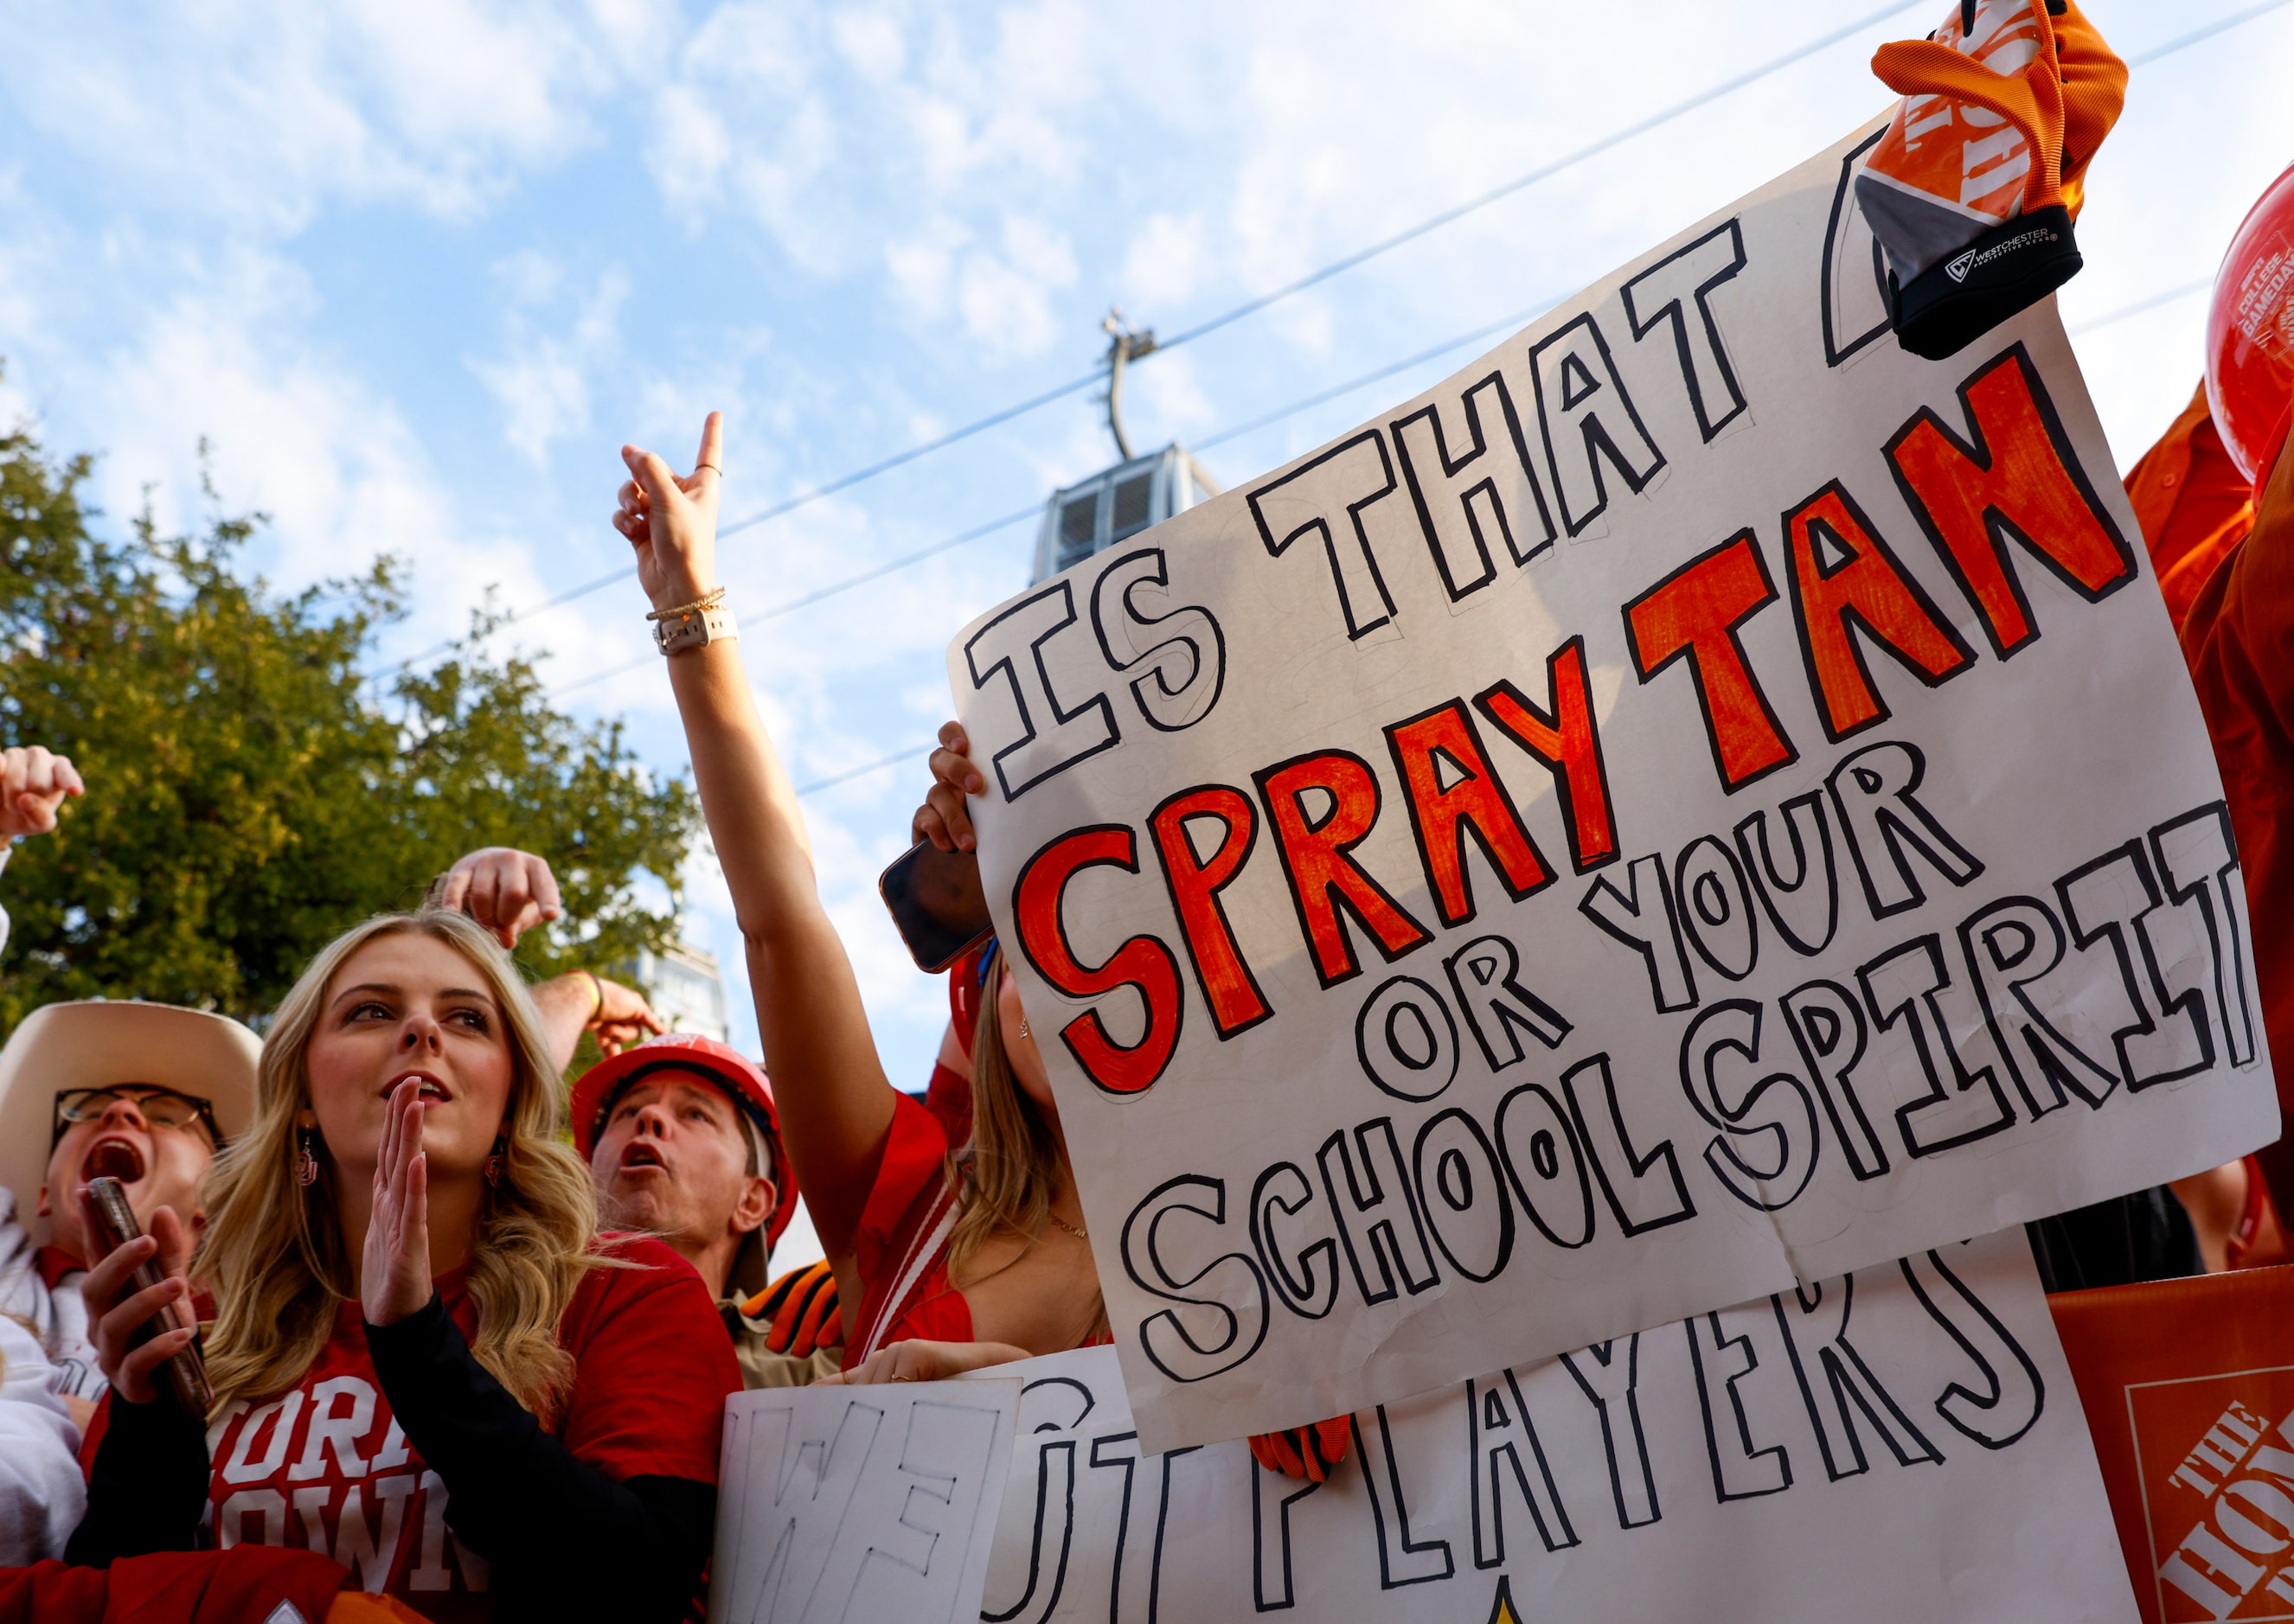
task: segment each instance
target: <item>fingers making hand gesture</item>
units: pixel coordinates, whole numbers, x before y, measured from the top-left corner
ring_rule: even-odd
[[[429,1303],[433,1291],[427,1229],[427,1162],[421,1145],[426,1108],[419,1078],[408,1077],[391,1093],[375,1175],[371,1206],[362,1259],[360,1289],[364,1318],[370,1325],[386,1326],[418,1311]]]
[[[634,548],[640,582],[657,611],[697,602],[717,587],[714,550],[721,472],[722,413],[712,411],[706,419],[693,472],[680,478],[660,456],[627,444],[622,455],[632,475],[621,488],[613,523]]]
[[[126,1402],[149,1404],[167,1391],[161,1370],[167,1362],[190,1344],[195,1332],[186,1271],[191,1251],[191,1237],[170,1206],[155,1209],[148,1232],[108,1251],[94,1262],[82,1283],[82,1294],[100,1369]],[[89,1208],[85,1231],[92,1246],[103,1246],[105,1231],[85,1190],[78,1197]],[[139,1267],[156,1257],[164,1278],[156,1284],[137,1290],[134,1278]],[[143,1328],[158,1314],[172,1327],[138,1344]]]
[[[37,746],[11,747],[0,752],[0,839],[50,832],[57,827],[59,808],[64,798],[83,795],[85,786],[70,759]]]

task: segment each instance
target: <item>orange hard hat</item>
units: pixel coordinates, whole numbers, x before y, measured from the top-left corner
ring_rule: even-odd
[[[2206,331],[2206,385],[2210,413],[2225,448],[2240,472],[2259,488],[2284,442],[2294,405],[2294,166],[2280,175],[2249,211],[2233,240],[2217,276]]]
[[[775,1210],[764,1227],[768,1246],[777,1241],[793,1217],[800,1194],[781,1140],[777,1104],[764,1070],[728,1044],[696,1034],[673,1033],[652,1037],[591,1067],[574,1085],[569,1102],[569,1124],[575,1147],[585,1161],[592,1155],[606,1114],[619,1095],[643,1076],[659,1072],[696,1074],[721,1089],[763,1136],[772,1157],[772,1174],[778,1194]]]

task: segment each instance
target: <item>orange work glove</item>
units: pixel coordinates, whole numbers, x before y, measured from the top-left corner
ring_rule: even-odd
[[[801,1359],[811,1358],[822,1346],[840,1346],[843,1340],[838,1289],[832,1266],[826,1259],[785,1274],[741,1307],[745,1318],[769,1320],[765,1344],[771,1352]]]
[[[2070,224],[2082,199],[2084,173],[2123,106],[2127,70],[2070,0],[1962,0],[1928,39],[1884,45],[1873,59],[1874,73],[1905,97],[1856,183],[1859,204],[1889,259],[1897,336],[1904,348],[1930,359],[1949,355],[2061,285],[2081,267]]]
[[[1295,1479],[1320,1483],[1327,1481],[1331,1471],[1345,1458],[1349,1444],[1351,1417],[1343,1417],[1284,1431],[1251,1436],[1248,1441],[1251,1453],[1262,1466]]]
[[[324,1624],[428,1624],[425,1616],[394,1597],[346,1590],[337,1596],[325,1616]]]

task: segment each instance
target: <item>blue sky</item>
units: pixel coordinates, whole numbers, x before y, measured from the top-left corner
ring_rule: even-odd
[[[531,605],[627,562],[606,523],[625,437],[687,459],[706,409],[728,412],[727,515],[748,513],[1087,370],[1110,302],[1167,335],[1848,24],[1877,5],[1661,0],[1624,7],[1422,0],[1410,6],[1166,4],[517,4],[385,0],[311,7],[219,3],[165,12],[20,1],[0,12],[0,414],[32,420],[55,450],[98,452],[97,495],[118,526],[148,498],[166,524],[197,518],[202,438],[225,507],[272,514],[255,560],[283,585],[351,570],[379,549],[410,560],[418,608],[377,664],[451,636],[491,587],[504,607]],[[1296,298],[1140,366],[1129,387],[1134,441],[1191,443],[1573,289],[1835,139],[1888,101],[1866,68],[1873,45],[1933,25],[1936,3],[1920,5]],[[757,612],[1027,505],[1112,459],[1096,408],[1081,394],[728,540],[723,561],[759,696],[801,784],[832,776],[928,738],[949,707],[940,649],[963,621],[1023,585],[1033,526],[1017,526],[778,620]],[[2240,215],[2294,151],[2294,6],[2286,6],[2138,69],[2127,116],[2094,168],[2080,233],[2089,268],[2062,296],[2073,330],[2209,277]],[[946,1009],[940,987],[909,970],[873,892],[922,789],[920,760],[843,782],[807,800],[824,882],[857,959],[892,1076],[921,1086]],[[625,715],[648,763],[675,772],[686,758],[658,662],[584,684],[645,653],[644,603],[624,585],[508,628],[578,713]],[[2081,332],[2078,348],[2123,466],[2178,410],[2200,369],[2200,293]],[[1452,369],[1485,339],[1206,451],[1209,471],[1230,483],[1280,462]],[[2095,0],[2089,15],[2131,57],[2252,5]],[[729,911],[705,851],[691,862],[689,934],[728,962],[743,1042],[755,1043]]]

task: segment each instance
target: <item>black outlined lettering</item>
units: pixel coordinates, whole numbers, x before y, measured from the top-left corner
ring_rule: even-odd
[[[1573,1028],[1573,1024],[1519,981],[1519,952],[1514,942],[1502,936],[1490,935],[1471,940],[1444,959],[1445,969],[1460,1008],[1491,1072],[1497,1073],[1525,1058],[1519,1035],[1525,1033],[1547,1049],[1557,1049]]]
[[[1070,710],[1059,701],[1045,659],[1045,646],[1078,621],[1069,581],[1059,580],[1013,605],[976,632],[965,646],[967,665],[975,689],[984,690],[996,674],[1003,674],[1018,716],[1019,736],[994,754],[992,763],[1007,802],[1014,801],[1034,786],[1120,742],[1120,732],[1106,696],[1098,691]]]
[[[1761,1064],[1762,1006],[1752,1000],[1732,999],[1712,1004],[1699,1013],[1683,1035],[1680,1063],[1682,1088],[1700,1117],[1718,1131],[1702,1152],[1706,1164],[1723,1188],[1745,1206],[1768,1213],[1781,1210],[1798,1197],[1814,1173],[1821,1143],[1815,1104],[1805,1082],[1791,1069],[1770,1069],[1737,1091],[1725,1088],[1718,1071],[1721,1056],[1731,1052],[1752,1068]]]
[[[2091,1058],[2058,1028],[2040,1009],[2031,989],[2063,962],[2068,946],[2064,930],[2052,911],[2036,897],[2010,897],[1987,905],[1964,922],[1959,930],[1961,949],[1988,1027],[2032,1121],[2067,1102],[2067,1090],[2092,1107],[2100,1107],[2119,1084],[2119,1074]]]
[[[1399,1462],[1384,1405],[1371,1412],[1373,1424],[1366,1428],[1359,1413],[1350,1420],[1357,1460],[1361,1461],[1364,1488],[1371,1506],[1379,1557],[1381,1591],[1419,1583],[1444,1580],[1455,1574],[1455,1564],[1448,1540],[1413,1538]],[[1387,1499],[1391,1498],[1391,1531]]]
[[[1826,782],[1875,920],[1917,907],[1927,898],[1912,860],[1916,856],[1956,887],[1965,887],[1985,868],[1914,794],[1924,778],[1925,755],[1912,743],[1891,741],[1871,744],[1841,759]]]
[[[1162,548],[1142,548],[1107,564],[1093,587],[1092,618],[1102,652],[1110,667],[1125,678],[1143,719],[1160,731],[1182,731],[1207,717],[1223,694],[1225,654],[1223,633],[1215,617],[1200,605],[1179,605],[1159,615],[1146,613],[1138,602],[1142,589],[1152,589],[1168,598],[1168,569]]]
[[[1455,1271],[1470,1280],[1484,1285],[1501,1274],[1509,1260],[1515,1241],[1515,1222],[1498,1154],[1482,1126],[1463,1110],[1452,1107],[1434,1116],[1420,1129],[1413,1145],[1412,1167],[1420,1204],[1438,1249]]]
[[[1661,321],[1671,327],[1684,384],[1704,441],[1709,443],[1747,408],[1710,301],[1714,291],[1746,267],[1747,260],[1739,222],[1732,218],[1634,277],[1621,289],[1621,298],[1635,342],[1644,340]],[[1696,319],[1689,320],[1683,301],[1695,304]]]
[[[1852,1073],[1867,1051],[1868,1037],[1866,1018],[1853,995],[1835,983],[1819,978],[1783,995],[1778,1003],[1810,1075],[1817,1080],[1833,1135],[1858,1181],[1871,1180],[1886,1173],[1891,1165],[1885,1146],[1868,1118]]]
[[[1886,270],[1881,248],[1856,201],[1854,182],[1867,153],[1886,134],[1883,126],[1843,157],[1829,217],[1820,271],[1819,306],[1827,368],[1838,368],[1854,354],[1893,331]]]
[[[1938,1002],[1938,995],[1951,984],[1939,937],[1931,933],[1895,947],[1858,970],[1858,976],[1871,1018],[1882,1031],[1904,1021],[1929,1087],[1926,1093],[1899,1107],[1895,1116],[1908,1154],[1917,1158],[1987,1137],[2013,1125],[2014,1116],[1993,1067],[1968,1067],[1953,1040],[1954,1026]]]
[[[1451,601],[1458,602],[1496,579],[1495,542],[1516,566],[1524,565],[1551,546],[1556,532],[1543,491],[1533,470],[1523,433],[1502,373],[1495,371],[1466,387],[1460,398],[1466,443],[1453,457],[1438,404],[1430,404],[1390,424],[1391,433],[1420,528]]]
[[[1777,811],[1791,847],[1792,877],[1786,880],[1771,847],[1766,810],[1755,811],[1737,824],[1735,833],[1738,849],[1769,920],[1787,946],[1802,956],[1814,956],[1828,946],[1837,930],[1839,915],[1838,869],[1824,792],[1813,789],[1782,803]]]
[[[1625,1235],[1631,1236],[1693,1218],[1695,1211],[1671,1140],[1658,1141],[1645,1155],[1635,1151],[1623,1119],[1618,1092],[1607,1054],[1597,1054],[1568,1069],[1560,1079],[1578,1143],[1584,1150],[1610,1210]],[[1595,1096],[1589,1110],[1586,1095]]]
[[[1663,855],[1651,854],[1633,859],[1626,869],[1626,889],[1620,890],[1608,874],[1598,877],[1580,901],[1579,911],[1604,931],[1640,954],[1646,963],[1655,1007],[1662,1012],[1695,1007],[1698,998]]]
[[[1256,1612],[1286,1610],[1296,1604],[1290,1531],[1291,1506],[1326,1485],[1311,1481],[1295,1481],[1255,1461],[1250,1466],[1253,1487],[1254,1604]]]
[[[1556,1552],[1579,1544],[1531,1414],[1513,1372],[1509,1369],[1486,1385],[1469,1380],[1466,1388],[1469,1430],[1474,1562],[1477,1570],[1499,1566],[1507,1560],[1504,1516],[1509,1480],[1526,1509],[1545,1551]]]
[[[1546,1086],[1533,1082],[1513,1089],[1501,1100],[1495,1117],[1496,1145],[1516,1201],[1546,1240],[1566,1250],[1580,1247],[1590,1240],[1595,1224],[1592,1180],[1589,1177],[1584,1151],[1569,1115]]]
[[[1274,1213],[1293,1218],[1314,1205],[1314,1192],[1301,1168],[1285,1161],[1264,1169],[1254,1185],[1251,1207],[1251,1237],[1265,1277],[1286,1308],[1306,1319],[1326,1318],[1335,1304],[1338,1286],[1336,1237],[1326,1233],[1295,1252],[1274,1232]],[[1294,1261],[1298,1272],[1295,1278],[1291,1271]]]
[[[1532,345],[1529,353],[1545,462],[1566,529],[1572,538],[1582,534],[1607,509],[1610,498],[1605,465],[1617,475],[1630,491],[1639,494],[1665,463],[1664,456],[1647,433],[1616,368],[1607,343],[1590,313],[1581,314]]]
[[[1215,1232],[1227,1223],[1225,1181],[1184,1173],[1162,1182],[1136,1206],[1125,1222],[1119,1248],[1127,1277],[1143,1291],[1187,1310],[1162,1309],[1142,1321],[1137,1332],[1142,1350],[1167,1378],[1181,1384],[1204,1380],[1246,1361],[1265,1340],[1270,1319],[1266,1283],[1255,1261],[1242,1251],[1225,1251],[1184,1277],[1175,1275],[1163,1255],[1162,1225],[1174,1214],[1190,1214],[1208,1221]],[[1249,1291],[1234,1294],[1253,1304],[1248,1315],[1238,1312],[1217,1295],[1182,1295],[1217,1273],[1231,1280],[1235,1268],[1242,1270]],[[1205,1336],[1197,1333],[1207,1325],[1219,1328]]]
[[[1676,858],[1673,893],[1690,946],[1706,965],[1729,981],[1743,981],[1758,964],[1759,935],[1750,884],[1735,852],[1719,836],[1704,835],[1685,846]]]
[[[2196,906],[2200,911],[2209,949],[2217,1029],[2225,1034],[2225,1049],[2233,1066],[2251,1066],[2257,1055],[2250,990],[2253,981],[2244,946],[2251,938],[2247,910],[2248,902],[2225,803],[2217,800],[2154,828],[2149,837],[2166,893],[2179,906]]]
[[[1579,1352],[1561,1355],[1561,1362],[1598,1413],[1615,1504],[1621,1530],[1647,1525],[1662,1518],[1637,1398],[1639,1332],[1626,1337],[1621,1359],[1615,1341],[1595,1344]]]
[[[1398,1287],[1416,1295],[1439,1284],[1412,1182],[1390,1118],[1381,1117],[1358,1125],[1354,1134],[1359,1162],[1344,1130],[1333,1133],[1318,1151],[1318,1164],[1330,1208],[1363,1303],[1372,1305],[1395,1297]]]
[[[1943,1457],[1912,1422],[1847,1337],[1853,1298],[1853,1277],[1841,1277],[1770,1298],[1774,1311],[1828,1478],[1834,1482],[1867,1472],[1870,1466],[1855,1417],[1859,1413],[1900,1466],[1920,1461],[1941,1463]],[[1821,1375],[1826,1398],[1820,1401],[1814,1377]]]
[[[1566,640],[1547,660],[1547,675],[1551,710],[1542,708],[1510,680],[1501,679],[1474,697],[1476,707],[1551,775],[1568,840],[1574,869],[1582,875],[1615,861],[1619,854],[1606,770],[1590,693],[1582,634]]]
[[[1247,500],[1267,552],[1278,558],[1300,537],[1313,532],[1321,540],[1351,639],[1357,639],[1388,623],[1396,612],[1361,517],[1364,509],[1395,492],[1397,483],[1383,435],[1375,427],[1362,432],[1249,492]]]
[[[1935,1400],[1935,1409],[1948,1424],[1987,1449],[1997,1451],[2016,1443],[2038,1422],[2045,1408],[2046,1388],[2037,1364],[1989,1307],[1948,1267],[1940,1252],[1932,1251],[1899,1260],[1899,1268],[1923,1309],[1942,1328],[1975,1367],[1985,1389],[1981,1394],[1956,1380]],[[1923,1275],[1934,1275],[1933,1287]]]
[[[1411,1102],[1430,1100],[1446,1090],[1456,1076],[1460,1047],[1455,1023],[1439,993],[1428,983],[1410,976],[1395,976],[1380,985],[1363,1004],[1356,1022],[1356,1052],[1364,1074],[1380,1091]]]
[[[1761,1497],[1790,1489],[1794,1482],[1788,1453],[1782,1443],[1757,1447],[1737,1383],[1758,1368],[1759,1360],[1749,1334],[1727,1336],[1718,1311],[1690,1316],[1684,1320],[1717,1502],[1722,1503]],[[1724,1430],[1716,1413],[1713,1388],[1717,1385],[1729,1402],[1732,1425]]]
[[[2193,987],[2176,994],[2168,987],[2147,921],[2164,903],[2141,839],[2128,841],[2058,880],[2055,888],[2076,946],[2084,951],[2107,938],[2135,1020],[2111,1034],[2121,1076],[2131,1092],[2201,1073],[2214,1066],[2215,1048],[2200,990]]]

